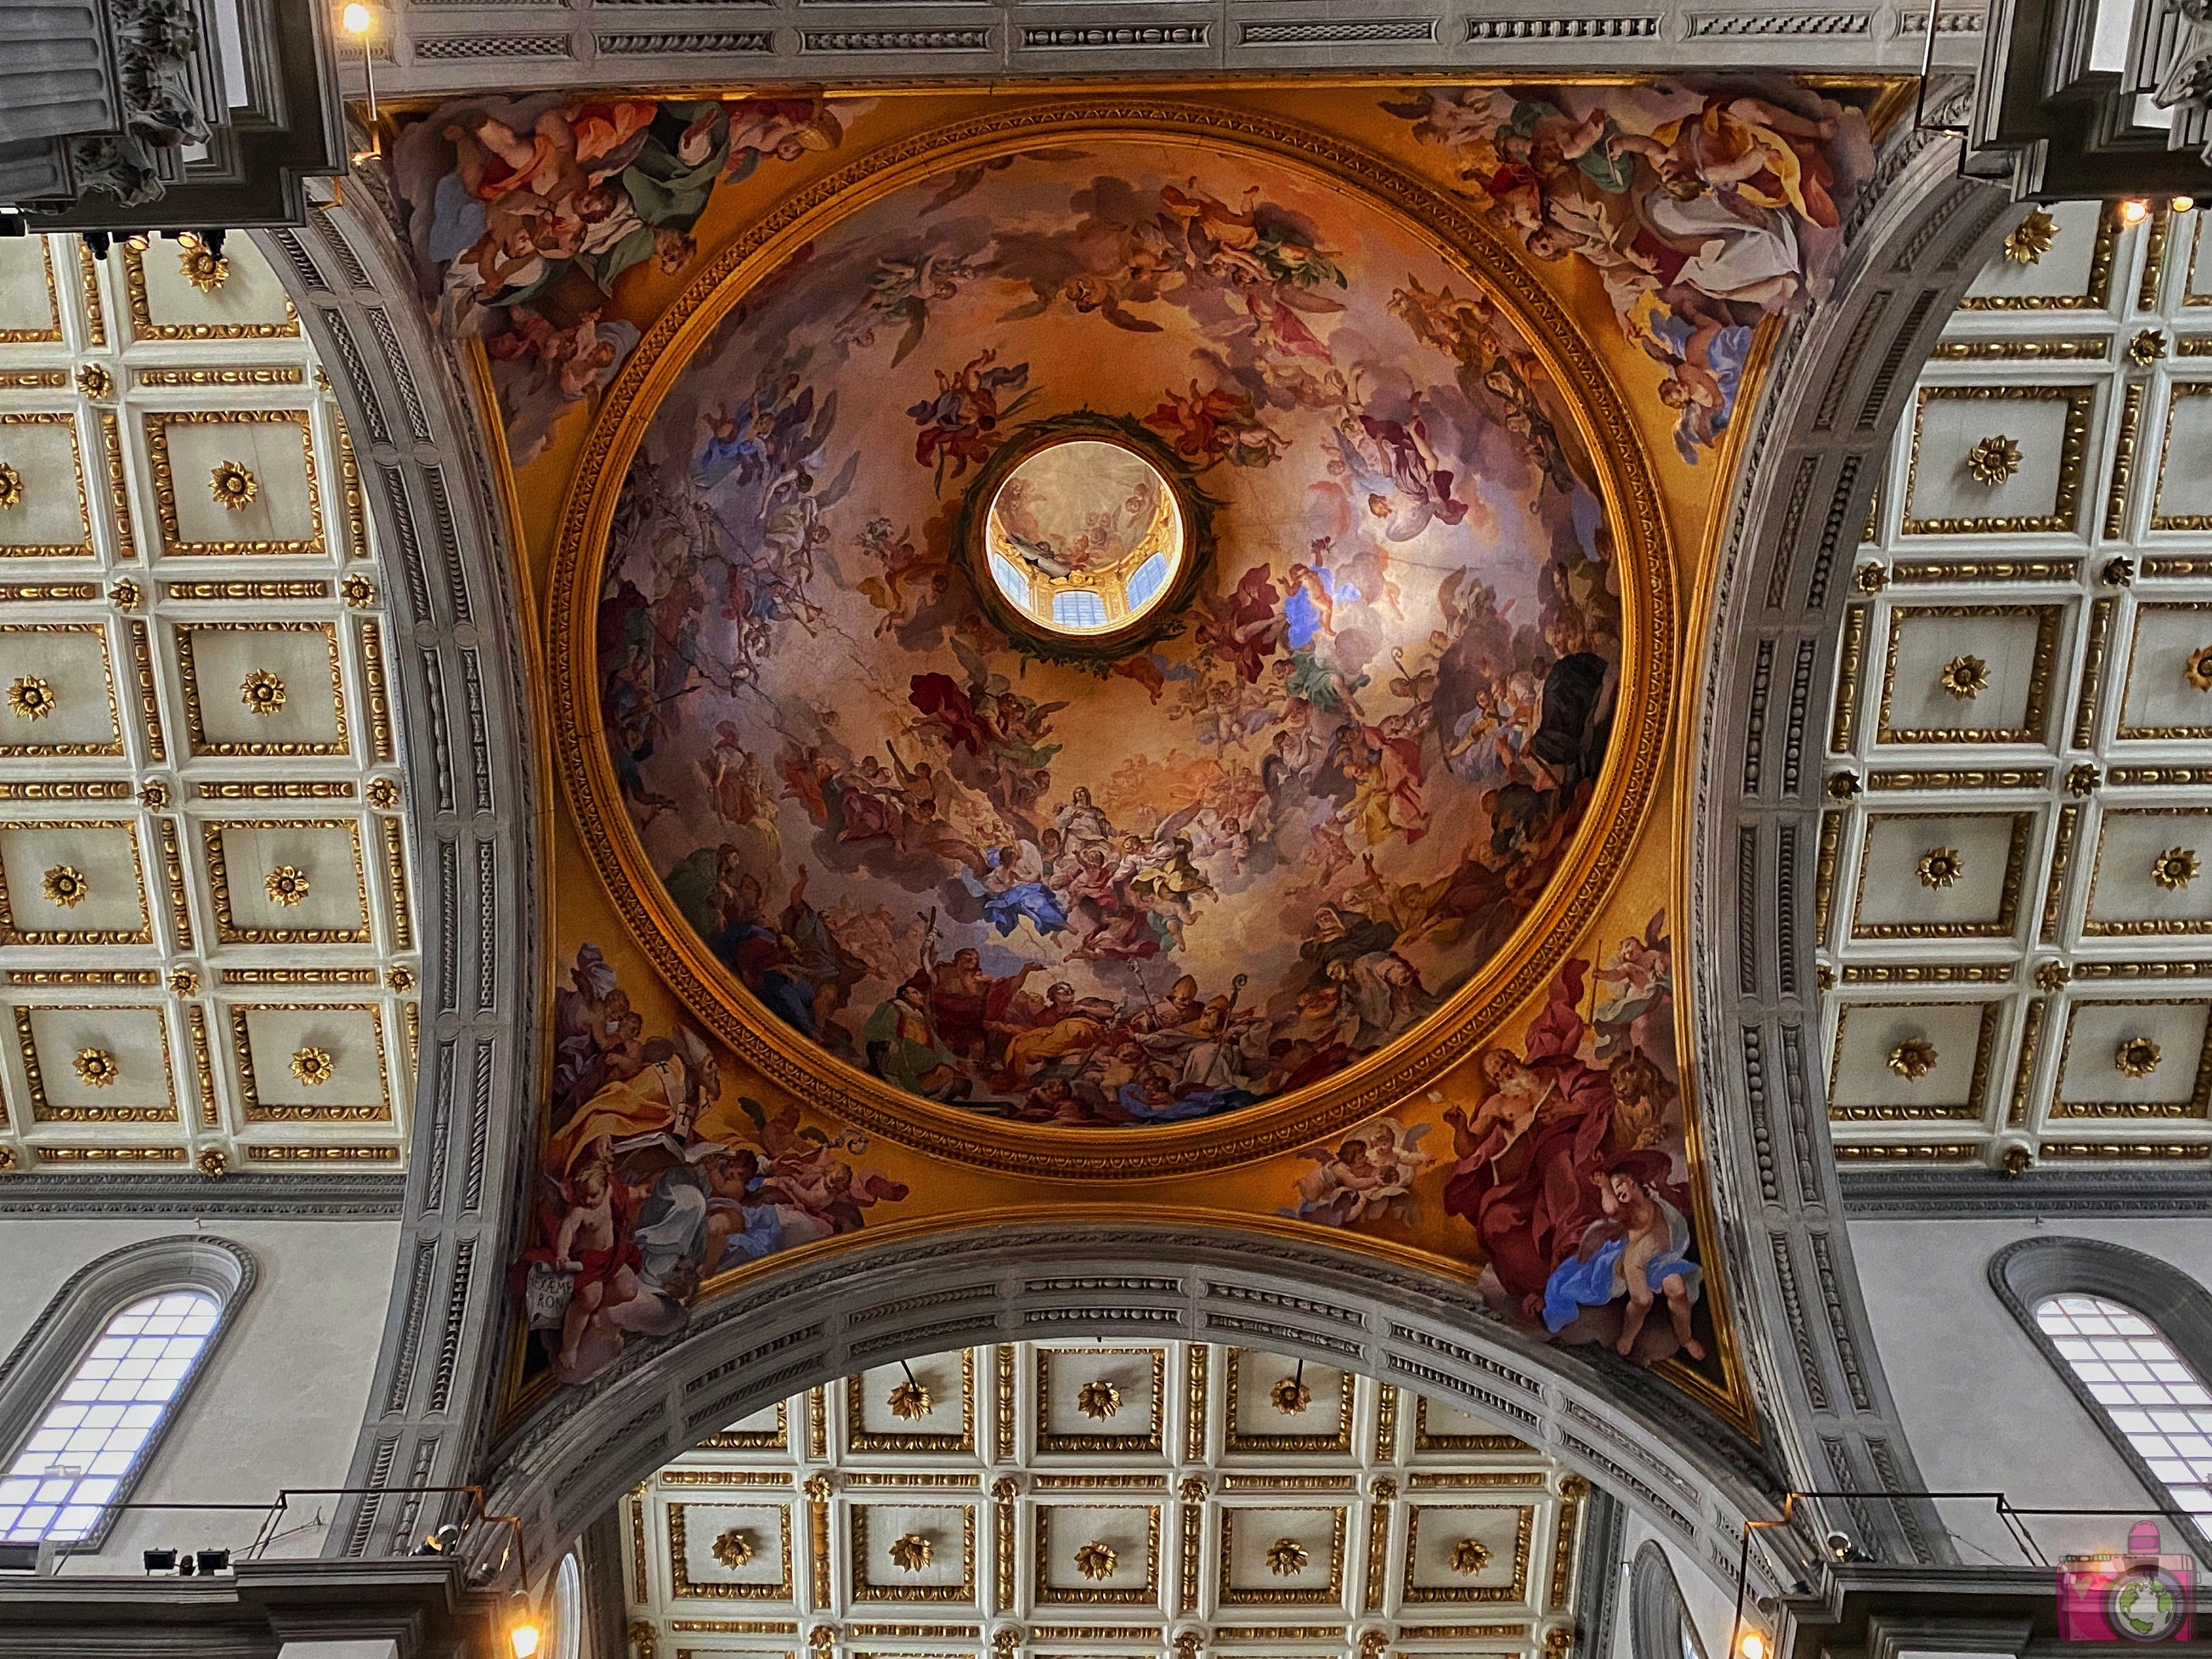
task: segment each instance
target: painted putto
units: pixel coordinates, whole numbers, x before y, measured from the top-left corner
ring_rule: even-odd
[[[671,908],[757,1006],[808,1042],[909,1095],[1010,1121],[1093,1128],[1175,1124],[1234,1111],[1333,1076],[1436,1012],[1508,942],[1560,866],[1605,763],[1622,659],[1622,580],[1597,477],[1559,387],[1478,282],[1358,198],[1286,165],[1124,139],[965,167],[862,206],[759,282],[691,358],[658,409],[620,491],[600,572],[595,645],[600,720],[615,787]],[[1111,660],[1077,662],[993,626],[976,596],[995,576],[956,537],[967,490],[1000,447],[1079,416],[1118,420],[1213,512],[1212,559],[1167,635]],[[1045,472],[994,524],[1039,592],[1138,543],[1158,514]],[[1304,1200],[1344,1219],[1401,1201],[1355,1171]],[[1412,1137],[1368,1146],[1367,1161],[1407,1173],[1439,1152]],[[1633,1193],[1614,1200],[1638,1238],[1656,1237]]]
[[[1800,309],[1827,293],[1843,252],[1844,215],[1874,163],[1863,112],[1791,82],[1769,83],[1468,87],[1413,90],[1383,102],[1383,110],[1410,122],[1415,137],[1442,150],[1457,186],[1483,201],[1486,218],[1540,260],[1576,260],[1598,274],[1624,334],[1661,367],[1660,397],[1678,412],[1677,447],[1690,463],[1717,444],[1730,421],[1759,320],[1773,313]]]

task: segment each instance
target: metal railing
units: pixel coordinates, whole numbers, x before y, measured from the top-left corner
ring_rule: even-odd
[[[1947,1540],[1985,1558],[1977,1565],[1999,1568],[2036,1568],[2057,1572],[2067,1555],[2100,1547],[2124,1553],[2128,1522],[2156,1519],[2161,1525],[2162,1552],[2191,1556],[2200,1570],[2212,1575],[2212,1547],[2203,1531],[2209,1517],[2173,1507],[2147,1504],[2125,1507],[2018,1504],[2002,1491],[1966,1490],[1794,1490],[1787,1493],[1778,1516],[1747,1520],[1741,1529],[1735,1601],[1726,1659],[1741,1659],[1753,1533],[1796,1527],[1800,1501],[1851,1506],[1911,1504],[1931,1509]],[[1840,1532],[1814,1541],[1799,1534],[1821,1553],[1838,1562],[1874,1565],[1888,1565],[1864,1553],[1862,1543]],[[1983,1506],[2000,1530],[1991,1533],[1956,1524],[1945,1505]],[[1796,1570],[1767,1551],[1763,1565],[1772,1582],[1787,1585],[1796,1577]],[[2110,1527],[2052,1528],[2048,1523],[2061,1521],[2119,1522]],[[1988,1545],[2009,1539],[2018,1559],[2003,1560]],[[2066,1538],[2038,1538],[2036,1524],[2069,1534]]]
[[[264,1502],[132,1501],[106,1505],[98,1530],[88,1540],[54,1542],[52,1576],[61,1576],[73,1557],[95,1558],[108,1552],[116,1521],[130,1514],[260,1516],[250,1541],[228,1550],[232,1564],[293,1557],[295,1553],[276,1547],[303,1533],[324,1533],[332,1522],[318,1506],[312,1518],[288,1525],[310,1499],[356,1498],[388,1500],[438,1498],[462,1498],[468,1501],[462,1516],[446,1520],[406,1549],[374,1553],[368,1559],[439,1557],[469,1561],[471,1583],[492,1588],[512,1570],[511,1585],[526,1589],[529,1583],[526,1541],[520,1516],[489,1511],[482,1486],[472,1486],[286,1487]]]

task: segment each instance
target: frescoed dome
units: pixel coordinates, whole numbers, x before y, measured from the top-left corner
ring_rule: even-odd
[[[1612,748],[1624,656],[1624,584],[1603,483],[1569,398],[1507,306],[1376,204],[1285,163],[1117,138],[1009,157],[915,183],[842,218],[741,297],[661,397],[621,487],[597,592],[596,683],[613,785],[665,903],[744,1006],[904,1096],[1013,1124],[1141,1129],[1230,1115],[1338,1075],[1426,1022],[1508,949],[1564,866]]]

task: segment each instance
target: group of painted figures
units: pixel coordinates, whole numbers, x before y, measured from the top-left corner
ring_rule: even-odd
[[[1542,1327],[1564,1341],[1607,1340],[1621,1354],[1646,1360],[1676,1352],[1703,1361],[1709,1346],[1693,1327],[1704,1281],[1689,1215],[1686,1127],[1674,1033],[1671,951],[1662,915],[1593,975],[1582,959],[1565,963],[1519,1044],[1486,1047],[1474,1061],[1474,1111],[1455,1100],[1441,1112],[1452,1136],[1452,1159],[1440,1189],[1443,1211],[1471,1224],[1482,1247],[1484,1291],[1504,1317]],[[1335,1146],[1307,1150],[1316,1167],[1299,1178],[1297,1202],[1284,1213],[1330,1226],[1418,1219],[1413,1184],[1435,1162],[1420,1146],[1432,1126],[1383,1116],[1362,1126]],[[1594,978],[1590,1015],[1580,1012],[1587,981]]]
[[[1800,307],[1824,292],[1841,250],[1843,213],[1872,158],[1861,113],[1796,86],[1698,90],[1663,83],[1652,87],[1463,88],[1425,89],[1385,103],[1385,109],[1413,122],[1414,136],[1446,151],[1457,182],[1483,198],[1487,222],[1544,261],[1577,260],[1599,275],[1624,333],[1662,368],[1660,397],[1678,412],[1677,444],[1686,461],[1718,441],[1730,421],[1758,320],[1766,313]]]
[[[772,1115],[748,1096],[726,1096],[719,1062],[707,1041],[687,1026],[653,1037],[598,947],[581,946],[556,999],[551,1112],[539,1176],[537,1244],[514,1265],[516,1287],[561,1380],[576,1382],[612,1362],[629,1335],[665,1335],[683,1328],[692,1296],[711,1275],[791,1247],[859,1230],[867,1207],[907,1198],[906,1185],[854,1167],[846,1154],[866,1151],[866,1138],[848,1132],[833,1141],[788,1105]]]

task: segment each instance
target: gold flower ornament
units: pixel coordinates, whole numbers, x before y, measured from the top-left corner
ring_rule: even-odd
[[[242,705],[257,715],[265,717],[276,715],[284,707],[288,695],[285,683],[280,676],[268,670],[256,669],[248,673],[241,684],[240,691]]]
[[[50,902],[60,908],[71,908],[82,902],[89,894],[89,881],[82,872],[71,866],[58,865],[46,870],[42,876],[41,890],[44,896]]]
[[[259,483],[254,474],[242,464],[226,459],[211,469],[210,487],[212,501],[229,511],[243,511],[257,499],[259,492]]]
[[[918,1572],[928,1565],[933,1556],[933,1547],[929,1539],[918,1534],[908,1533],[901,1535],[890,1545],[888,1553],[894,1565],[905,1572]]]
[[[1887,1068],[1896,1075],[1910,1082],[1917,1080],[1929,1073],[1936,1065],[1939,1056],[1935,1046],[1923,1036],[1912,1036],[1904,1039],[1892,1048],[1887,1059]]]
[[[2192,848],[2177,846],[2165,849],[2153,861],[2150,873],[2154,883],[2162,890],[2172,891],[2185,887],[2199,874],[2200,866],[2198,856]]]
[[[1122,1402],[1122,1396],[1118,1386],[1110,1380],[1099,1379],[1084,1382],[1078,1392],[1077,1401],[1079,1407],[1087,1417],[1097,1421],[1112,1417],[1119,1409]]]
[[[1481,1571],[1492,1558],[1490,1547],[1478,1540],[1467,1538],[1456,1541],[1451,1547],[1448,1559],[1451,1571],[1462,1576],[1473,1576]]]
[[[111,1052],[99,1048],[88,1047],[77,1052],[73,1060],[73,1068],[79,1079],[89,1086],[101,1088],[111,1087],[120,1075],[120,1063]]]
[[[894,1416],[902,1420],[912,1420],[929,1415],[934,1407],[931,1391],[925,1385],[909,1378],[892,1386],[885,1402]]]
[[[723,1566],[733,1571],[744,1567],[753,1559],[754,1550],[744,1530],[738,1528],[732,1528],[720,1533],[713,1541],[711,1551],[714,1559]]]
[[[7,697],[9,708],[18,718],[33,721],[49,717],[58,707],[58,699],[49,681],[37,676],[27,675],[16,678],[8,688]]]
[[[2148,1036],[2138,1035],[2124,1039],[2116,1047],[2114,1060],[2116,1069],[2129,1079],[2138,1079],[2147,1078],[2155,1071],[2163,1058],[2160,1045]]]
[[[2023,456],[2017,441],[2000,433],[1978,440],[1966,458],[1966,468],[1972,479],[1986,488],[1994,488],[2008,481],[2020,471]]]
[[[1955,848],[1944,847],[1932,849],[1918,859],[1917,868],[1918,878],[1923,885],[1932,890],[1950,888],[1964,875],[1964,856]]]
[[[231,272],[228,258],[211,251],[198,235],[187,234],[179,239],[180,252],[179,264],[180,273],[196,289],[204,294],[210,294],[222,287]]]
[[[2054,216],[2040,207],[2033,209],[2003,240],[2003,254],[2008,262],[2032,266],[2053,247],[2058,228]]]

